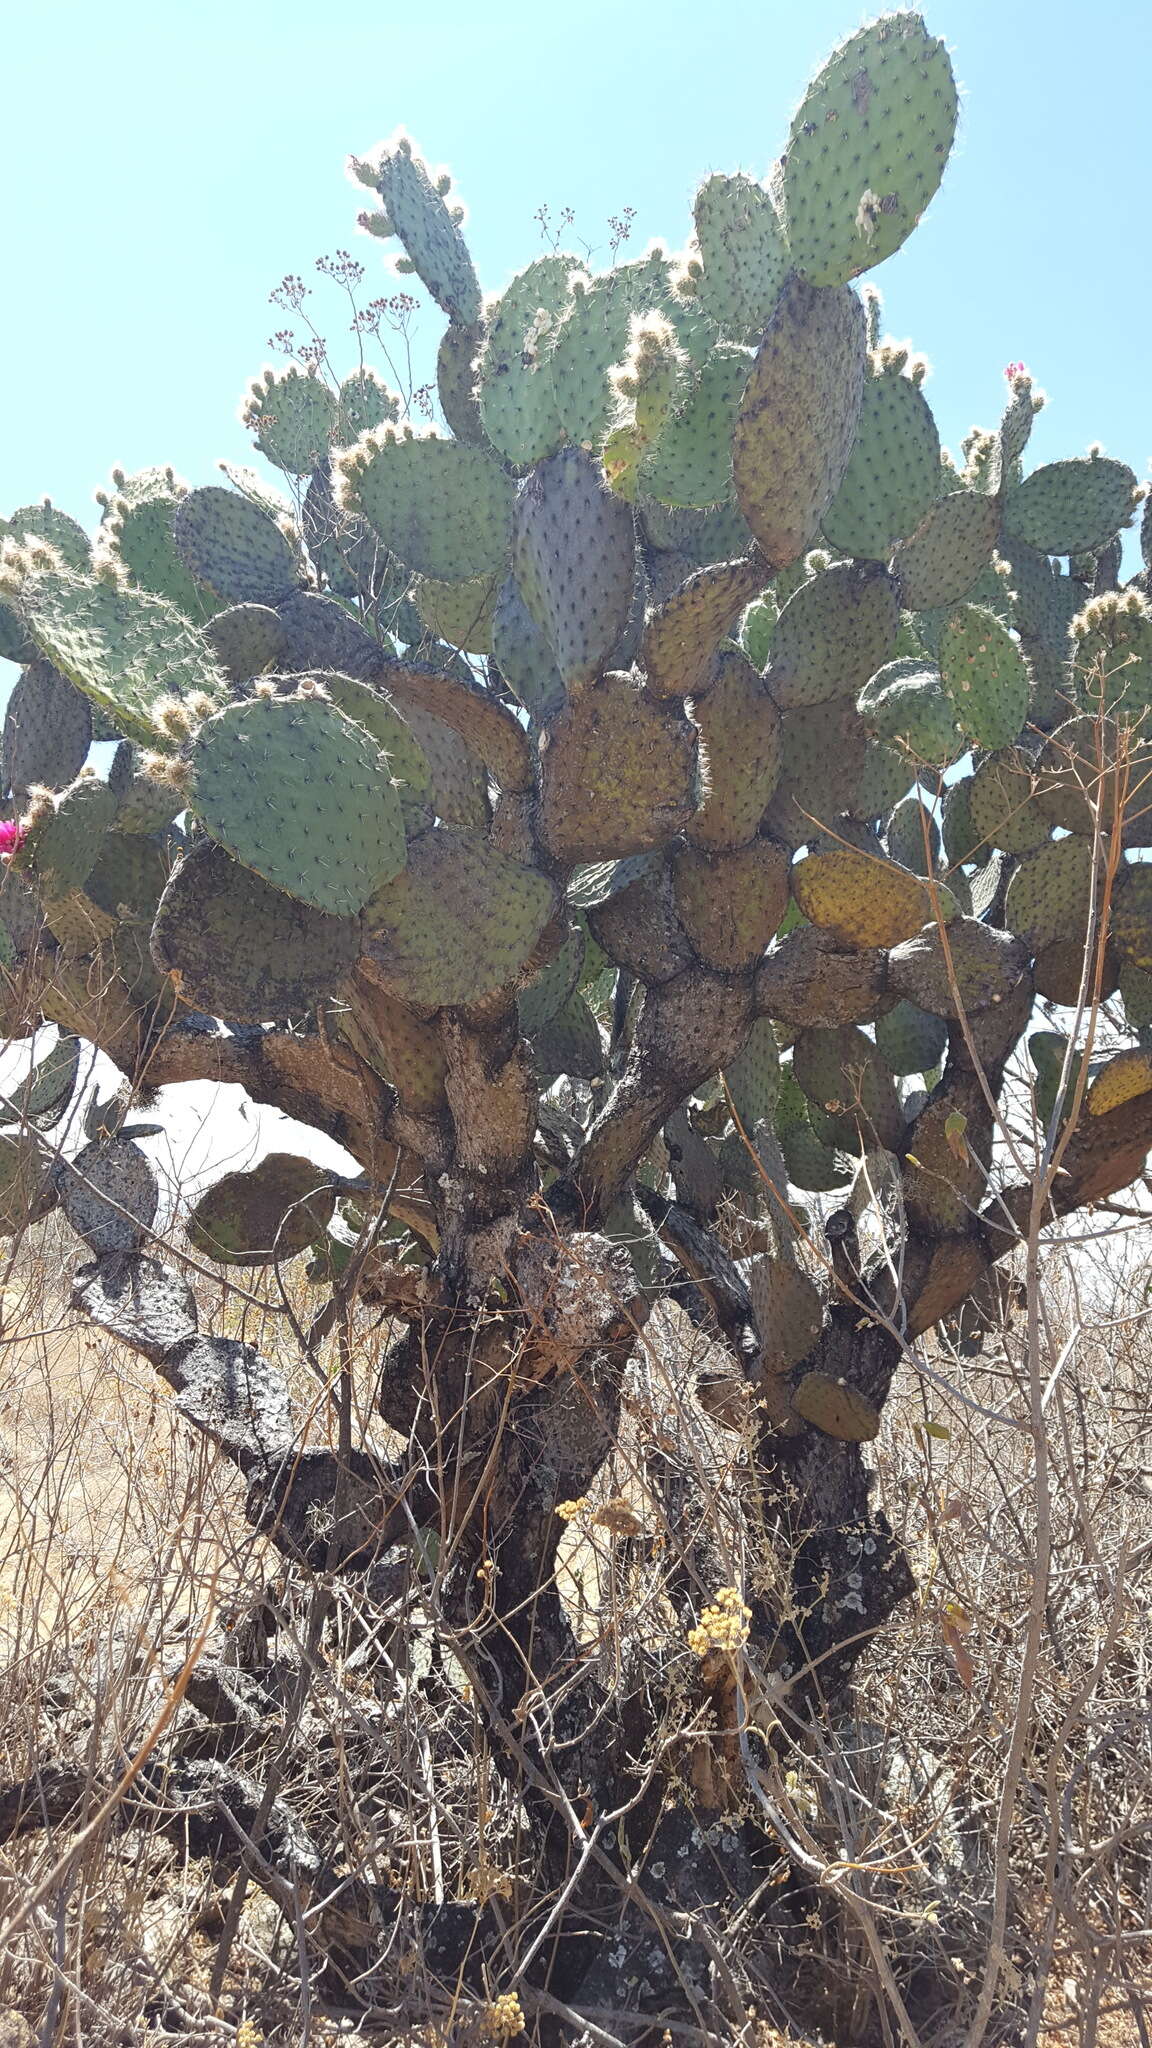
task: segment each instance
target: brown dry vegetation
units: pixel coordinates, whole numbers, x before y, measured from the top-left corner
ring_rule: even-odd
[[[98,1331],[77,1332],[63,1303],[64,1231],[50,1218],[13,1248],[4,1280],[0,1367],[0,1715],[7,1785],[49,1764],[88,1783],[62,1816],[12,1836],[0,1852],[0,2001],[38,2043],[477,2041],[498,2022],[502,1951],[538,1908],[513,1791],[495,1776],[463,1674],[437,1621],[437,1563],[378,1567],[367,1589],[293,1573],[245,1523],[237,1475],[182,1429],[146,1365]],[[874,1451],[880,1494],[917,1569],[920,1590],[865,1661],[854,1708],[756,1796],[772,1800],[783,1850],[716,1965],[730,2031],[673,2028],[664,2039],[959,2042],[985,1967],[998,1882],[1008,1901],[1007,1993],[991,2037],[1059,2048],[1148,2048],[1152,1943],[1152,1435],[1147,1396],[1152,1344],[1138,1236],[1047,1252],[1036,1327],[1046,1366],[1047,1473],[1037,1475],[1024,1422],[1028,1318],[1018,1312],[971,1358],[936,1340],[921,1372],[907,1366]],[[741,1553],[715,1432],[697,1432],[710,1541],[679,1561],[645,1472],[668,1403],[692,1407],[709,1344],[671,1302],[650,1324],[629,1382],[628,1429],[588,1502],[574,1504],[559,1579],[585,1643],[610,1659],[620,1613],[666,1643],[678,1630],[668,1573],[727,1558],[724,1583],[754,1585],[761,1561]],[[262,1784],[276,1759],[291,1806],[327,1849],[319,1883],[250,1885],[237,1907],[238,1843],[204,1842],[167,1794],[184,1762],[223,1756]],[[498,1934],[478,1971],[430,1947],[418,1906],[486,1901]],[[287,1351],[284,1316],[271,1282],[265,1313],[241,1290],[197,1282],[205,1322]],[[1023,1655],[1039,1516],[1051,1520],[1042,1655]],[[388,1331],[365,1309],[357,1335],[357,1405],[370,1435],[371,1381]],[[773,1918],[806,1922],[806,1959],[785,1979],[774,1969]],[[321,1439],[330,1426],[322,1388],[296,1386]],[[772,1711],[769,1692],[742,1670],[750,1717]],[[205,1681],[223,1665],[238,1674],[230,1706]],[[589,2041],[621,2038],[607,2014],[593,2016]],[[738,1430],[718,1438],[733,1462],[743,1454]],[[297,1265],[285,1277],[298,1302],[308,1294]]]

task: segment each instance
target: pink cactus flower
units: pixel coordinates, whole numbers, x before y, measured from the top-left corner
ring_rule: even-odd
[[[0,861],[6,862],[22,843],[24,834],[20,824],[16,821],[0,821]]]
[[[1014,362],[1006,366],[1004,374],[1010,384],[1016,377],[1025,373],[1026,365],[1022,362]]]

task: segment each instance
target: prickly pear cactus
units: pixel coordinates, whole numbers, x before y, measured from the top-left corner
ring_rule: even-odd
[[[47,500],[0,521],[0,655],[21,665],[3,722],[0,961],[8,1033],[55,1023],[62,1046],[0,1110],[0,1230],[62,1207],[90,1251],[77,1302],[160,1364],[188,1415],[263,1485],[294,1438],[285,1384],[246,1345],[200,1336],[184,1285],[147,1254],[158,1188],[129,1115],[134,1094],[203,1076],[239,1084],[342,1143],[361,1171],[346,1185],[285,1154],[208,1190],[188,1222],[197,1256],[248,1266],[313,1252],[308,1272],[366,1286],[407,1324],[380,1380],[386,1421],[418,1449],[414,1499],[449,1458],[473,1461],[452,1500],[484,1498],[484,1543],[537,1538],[544,1559],[485,1578],[485,1598],[511,1601],[507,1643],[527,1642],[533,1589],[552,1584],[553,1483],[578,1502],[605,1452],[558,1414],[567,1389],[610,1416],[634,1334],[667,1282],[737,1355],[743,1400],[716,1408],[799,1496],[816,1471],[860,1472],[903,1341],[950,1313],[1015,1240],[1022,1198],[995,1146],[992,1106],[1038,1001],[1072,1013],[1032,1039],[1040,1121],[1071,1103],[1076,1012],[1108,1002],[1111,1063],[1088,1078],[1086,1128],[1063,1148],[1056,1206],[1099,1200],[1134,1178],[1152,1141],[1152,733],[1152,621],[1146,569],[1124,585],[1123,544],[1142,494],[1133,470],[1097,450],[1027,469],[1027,433],[1043,398],[1014,364],[1003,420],[942,452],[924,360],[881,336],[879,295],[856,284],[911,234],[945,172],[958,105],[947,49],[906,12],[852,34],[807,90],[770,181],[714,174],[697,193],[685,246],[602,271],[553,250],[485,297],[450,185],[402,134],[351,169],[378,202],[361,223],[448,321],[422,407],[364,366],[329,381],[319,360],[253,382],[243,412],[276,485],[239,468],[190,488],[168,468],[114,477],[97,541]],[[57,1145],[84,1040],[119,1066],[126,1090],[78,1152]],[[534,1401],[515,1493],[488,1498],[488,1428]],[[795,1612],[838,1570],[835,1534],[806,1527],[787,1554],[807,1575]],[[815,1633],[796,1660],[832,1671]]]

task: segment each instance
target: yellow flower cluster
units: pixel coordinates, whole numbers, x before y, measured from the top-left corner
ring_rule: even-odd
[[[566,1522],[570,1522],[578,1518],[588,1507],[588,1501],[586,1495],[576,1499],[572,1499],[561,1502],[556,1508],[555,1512],[559,1518]]]
[[[485,2019],[485,2029],[490,2038],[500,2040],[511,2039],[524,2031],[524,2014],[517,1994],[509,1993],[497,1997],[489,2007]]]
[[[703,1609],[699,1625],[690,1630],[687,1637],[688,1647],[697,1655],[703,1657],[713,1650],[736,1652],[748,1641],[751,1610],[743,1601],[737,1587],[726,1587],[718,1590],[714,1602]]]
[[[263,2048],[264,2037],[260,2029],[253,2020],[246,2018],[241,2021],[237,2030],[236,2039],[237,2048]]]

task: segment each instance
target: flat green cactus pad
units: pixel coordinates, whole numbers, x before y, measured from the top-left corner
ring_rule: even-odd
[[[495,605],[492,623],[492,652],[501,676],[531,714],[538,720],[545,719],[557,710],[564,701],[565,689],[550,643],[525,603],[514,577],[508,577],[501,586]]]
[[[337,399],[317,375],[292,366],[285,369],[268,369],[250,388],[243,409],[244,424],[254,433],[256,449],[274,466],[293,476],[309,476],[327,455],[330,437],[337,421]]]
[[[477,577],[501,577],[508,565],[515,486],[492,452],[429,434],[418,436],[384,428],[340,456],[334,466],[346,506],[362,513],[387,549],[414,571],[438,580],[464,582]]]
[[[389,994],[418,1009],[470,1003],[515,980],[523,972],[559,904],[556,888],[545,876],[501,854],[487,845],[437,827],[413,843],[405,872],[377,894],[365,910],[362,973]]]
[[[810,922],[831,933],[838,944],[859,949],[894,946],[915,935],[931,915],[930,899],[923,883],[903,867],[846,846],[832,851],[811,854],[795,866],[791,882],[798,906]]]
[[[943,1057],[947,1047],[948,1030],[945,1020],[921,1009],[907,1000],[902,1000],[875,1022],[875,1038],[878,1051],[893,1073],[900,1076],[930,1074]]]
[[[152,707],[162,695],[186,696],[198,691],[221,703],[228,695],[227,681],[201,632],[170,602],[142,591],[122,589],[107,581],[49,573],[30,578],[22,600],[31,630],[43,652],[123,733],[148,745],[162,744],[152,721]]]
[[[449,645],[474,654],[492,653],[493,620],[498,583],[489,576],[462,583],[446,583],[424,578],[416,583],[414,597],[417,611],[426,630]]]
[[[1109,592],[1091,600],[1073,622],[1074,674],[1078,698],[1092,711],[1103,709],[1131,721],[1142,721],[1152,704],[1152,606],[1138,590]]]
[[[1015,749],[1007,749],[986,759],[973,775],[968,794],[969,812],[975,837],[974,844],[982,850],[993,846],[1017,854],[1030,853],[1046,842],[1050,835],[1050,824],[1036,798],[1036,780],[1030,758]]]
[[[838,490],[823,516],[823,531],[829,545],[845,554],[887,560],[897,542],[915,532],[940,495],[942,483],[939,437],[934,418],[920,388],[900,362],[890,362],[880,355],[872,358],[871,373],[864,382],[858,432]]]
[[[772,199],[765,187],[742,173],[729,176],[715,173],[700,186],[694,204],[695,250],[690,252],[699,262],[699,275],[689,277],[700,307],[722,332],[740,341],[756,339],[769,319],[790,267],[789,251]]]
[[[218,601],[190,571],[177,550],[174,533],[175,514],[188,487],[178,482],[172,471],[150,470],[125,479],[118,495],[108,504],[99,538],[99,549],[124,565],[136,585],[171,600],[196,623],[202,623],[214,613]]]
[[[204,627],[205,638],[230,681],[240,687],[286,662],[288,643],[284,625],[276,611],[266,605],[244,602],[218,612]]]
[[[296,550],[280,528],[267,514],[237,493],[214,485],[189,492],[178,504],[173,527],[176,548],[189,571],[227,603],[278,604],[302,579],[302,565]]]
[[[1106,545],[1133,514],[1137,481],[1134,472],[1121,462],[1098,454],[1046,464],[1008,493],[1004,509],[1004,530],[1010,540],[1023,541],[1049,555],[1094,553]]]
[[[699,959],[720,972],[731,972],[753,965],[765,951],[787,910],[789,894],[789,856],[786,849],[767,839],[756,839],[731,851],[706,851],[689,846],[675,855],[672,862],[673,888],[677,913]]]
[[[1059,940],[1082,937],[1086,933],[1094,887],[1098,905],[1102,900],[1103,874],[1092,842],[1084,837],[1072,836],[1045,844],[1022,860],[1008,887],[1004,913],[1010,928],[1036,951]]]
[[[1026,664],[1018,644],[996,614],[982,607],[969,604],[957,607],[945,621],[940,642],[940,672],[960,727],[981,747],[996,749],[1009,746],[1017,739],[1028,715],[1029,679]]]
[[[766,685],[779,705],[785,709],[855,694],[886,661],[895,641],[899,610],[893,578],[879,564],[861,562],[837,564],[805,582],[784,606],[772,633]]]
[[[848,1025],[807,1029],[798,1034],[793,1054],[793,1075],[811,1104],[832,1118],[848,1149],[859,1150],[861,1137],[869,1149],[876,1145],[890,1150],[900,1144],[904,1130],[904,1118],[892,1076],[876,1046],[858,1026]],[[808,1111],[815,1127],[820,1130],[819,1118]]]
[[[81,776],[56,799],[54,808],[46,812],[28,834],[21,850],[21,863],[35,873],[47,895],[58,895],[82,885],[93,867],[106,835],[117,814],[117,799],[106,783],[93,776]]]
[[[337,990],[355,962],[360,944],[359,922],[313,909],[268,884],[212,842],[201,842],[185,857],[168,882],[158,908],[152,935],[152,955],[160,972],[173,974],[180,995],[190,1007],[241,1025],[303,1017],[321,996]]]
[[[18,508],[7,521],[0,518],[0,540],[10,538],[18,542],[37,539],[44,541],[54,548],[67,569],[82,574],[89,568],[93,549],[88,536],[78,522],[52,504],[47,497],[40,504]]]
[[[732,630],[743,606],[764,587],[771,571],[754,549],[748,558],[712,564],[698,570],[648,615],[638,656],[651,690],[659,696],[695,696],[710,685],[720,641]]]
[[[907,657],[887,663],[871,677],[857,698],[857,708],[864,721],[879,737],[902,747],[913,759],[943,770],[967,749],[957,725],[951,698],[945,689],[939,670],[926,658]]]
[[[999,530],[1000,510],[997,500],[981,493],[958,491],[940,499],[926,514],[913,533],[896,548],[891,567],[900,588],[902,605],[911,610],[954,604],[965,597],[991,561]]]
[[[242,1266],[284,1263],[299,1255],[323,1235],[334,1211],[337,1191],[326,1172],[309,1159],[273,1152],[251,1171],[229,1174],[202,1194],[187,1219],[186,1230],[193,1248],[219,1263]]]
[[[779,569],[796,560],[812,542],[843,481],[856,439],[865,380],[865,321],[860,301],[848,288],[819,289],[793,277],[783,288],[759,348],[744,393],[733,436],[733,472],[738,505],[770,564]]]
[[[812,82],[793,120],[782,165],[785,224],[792,263],[814,285],[840,285],[891,255],[910,235],[939,185],[953,141],[958,111],[957,92],[945,43],[929,35],[919,14],[888,14],[842,43]]]
[[[736,344],[719,344],[699,372],[682,402],[673,408],[649,453],[639,464],[639,483],[644,493],[670,507],[705,508],[729,499],[732,488],[732,436],[753,361],[751,352]]]
[[[434,182],[424,161],[414,153],[410,139],[401,135],[394,145],[382,151],[375,165],[376,185],[390,226],[403,244],[409,261],[437,303],[455,321],[466,327],[477,324],[482,310],[480,288],[455,209],[448,207],[438,182]]]
[[[348,447],[364,433],[387,423],[398,421],[402,402],[370,366],[364,365],[344,379],[339,386],[335,419],[330,432],[331,446],[338,449]]]
[[[77,1153],[64,1173],[61,1191],[62,1208],[71,1226],[97,1254],[138,1250],[147,1236],[157,1210],[159,1191],[154,1170],[146,1155],[128,1139],[95,1140]]]
[[[824,1373],[814,1371],[805,1375],[793,1391],[792,1404],[796,1413],[825,1434],[841,1440],[858,1443],[871,1441],[880,1433],[880,1412],[859,1391]]]
[[[316,908],[339,915],[357,912],[379,886],[399,872],[406,854],[399,794],[372,738],[329,702],[313,697],[261,698],[227,707],[201,727],[191,752],[192,805],[210,835],[270,883]]]
[[[60,790],[74,779],[86,760],[92,738],[92,712],[87,698],[47,660],[32,663],[17,679],[9,696],[4,722],[0,782],[20,798],[36,783]]]
[[[568,687],[592,680],[601,670],[628,623],[635,581],[635,542],[632,509],[607,488],[598,465],[581,449],[565,448],[537,465],[522,487],[516,508],[512,566],[524,601],[552,648],[558,671]]]
[[[572,301],[572,279],[586,274],[577,258],[560,253],[539,257],[517,276],[489,309],[478,367],[480,416],[489,441],[502,456],[516,465],[531,464],[563,447],[567,434],[555,399],[548,346]]]

